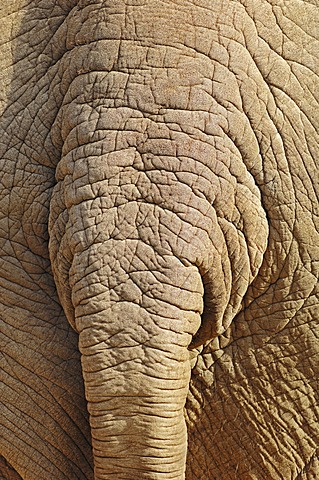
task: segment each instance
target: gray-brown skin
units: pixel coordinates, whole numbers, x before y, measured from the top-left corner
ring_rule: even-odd
[[[319,418],[318,245],[318,135],[319,3],[295,1],[143,0],[68,1],[56,0],[5,0],[0,7],[0,161],[0,382],[0,477],[7,479],[202,479],[314,479],[318,473]]]

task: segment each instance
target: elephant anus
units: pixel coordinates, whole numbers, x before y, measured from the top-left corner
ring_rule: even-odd
[[[0,192],[0,378],[1,382],[0,473],[4,479],[71,479],[303,480],[319,477],[318,320],[319,307],[318,106],[319,3],[293,0],[65,0],[16,0],[14,7],[8,0],[0,8],[1,91],[0,148],[1,169]]]

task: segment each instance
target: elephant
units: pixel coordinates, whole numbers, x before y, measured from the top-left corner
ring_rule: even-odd
[[[0,477],[9,480],[143,479],[192,480],[302,480],[319,478],[319,290],[318,281],[319,259],[319,108],[319,1],[313,0],[4,0],[0,7],[0,162]]]

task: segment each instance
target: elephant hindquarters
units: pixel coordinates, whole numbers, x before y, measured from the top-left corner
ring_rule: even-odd
[[[52,195],[50,229],[50,254],[59,296],[69,320],[78,333],[93,442],[96,478],[161,478],[184,479],[187,439],[183,413],[190,377],[189,345],[200,328],[204,304],[204,293],[210,292],[210,315],[205,321],[212,327],[204,330],[201,341],[210,340],[212,333],[228,327],[222,323],[231,295],[231,277],[220,276],[229,268],[230,260],[212,205],[192,191],[188,184],[176,179],[176,174],[168,169],[167,157],[138,151],[137,147],[121,145],[121,134],[110,132],[104,138],[103,145],[91,145],[92,156],[87,146],[70,150],[59,163],[57,174],[58,182]],[[118,150],[113,152],[113,135],[118,135]],[[143,147],[155,150],[159,147],[150,140]],[[197,162],[185,159],[185,170]],[[171,157],[172,165],[182,162],[179,157]],[[122,134],[122,141],[129,140]],[[208,280],[204,287],[205,274]]]
[[[247,288],[257,274],[266,248],[268,229],[258,190],[230,139],[224,135],[221,115],[215,101],[205,90],[212,63],[210,59],[181,47],[167,27],[165,6],[150,1],[147,5],[160,19],[160,38],[152,43],[152,47],[136,41],[137,32],[149,31],[149,16],[141,17],[133,8],[137,27],[129,21],[122,40],[123,25],[105,33],[106,37],[86,45],[89,28],[79,30],[74,39],[79,46],[70,53],[70,81],[52,132],[62,153],[56,172],[57,184],[52,195],[50,219],[50,257],[60,299],[69,320],[78,333],[92,432],[96,478],[161,478],[184,479],[187,438],[183,413],[190,376],[189,347],[194,336],[193,346],[208,341],[226,329],[238,311]],[[110,41],[108,35],[119,35],[120,42]],[[114,24],[122,18],[114,14]]]

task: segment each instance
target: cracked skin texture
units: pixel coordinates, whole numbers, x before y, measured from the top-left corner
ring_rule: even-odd
[[[18,0],[14,6],[5,1],[0,8],[1,91],[0,148],[0,384],[0,477],[6,479],[184,479],[302,480],[318,478],[318,421],[318,296],[318,90],[318,2],[282,1],[98,1]]]

